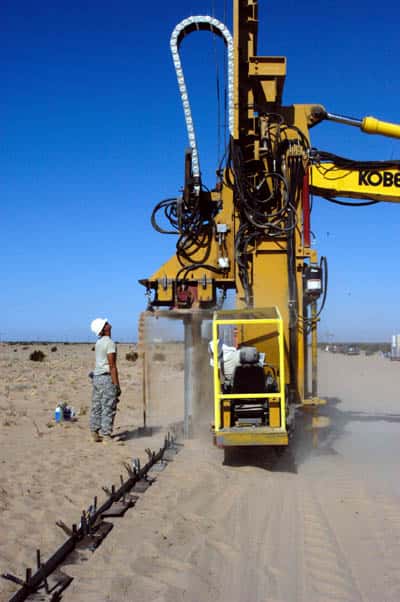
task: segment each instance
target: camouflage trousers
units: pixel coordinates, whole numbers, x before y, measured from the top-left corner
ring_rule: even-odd
[[[113,429],[113,425],[117,407],[116,388],[111,379],[111,375],[105,374],[103,375],[93,376],[93,384],[92,403],[90,419],[90,431],[100,431],[104,435],[110,435]]]

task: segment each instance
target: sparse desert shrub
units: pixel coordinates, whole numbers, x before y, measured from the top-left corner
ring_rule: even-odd
[[[46,357],[44,353],[40,350],[35,350],[30,354],[29,359],[32,361],[42,362],[45,358]]]
[[[163,362],[167,359],[166,358],[165,354],[160,352],[156,352],[155,354],[154,352],[153,359],[154,361]]]
[[[134,351],[133,351],[126,353],[125,357],[127,361],[136,362],[138,358],[138,353]]]
[[[54,346],[51,348],[51,352],[56,352],[57,350],[57,346]]]

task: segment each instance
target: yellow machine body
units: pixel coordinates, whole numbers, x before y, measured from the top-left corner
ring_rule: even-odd
[[[279,366],[279,394],[265,396],[270,406],[269,424],[252,427],[229,425],[229,397],[221,392],[217,367],[214,361],[214,404],[216,440],[219,445],[288,445],[287,409],[302,404],[318,405],[317,384],[317,295],[305,289],[306,273],[318,267],[317,251],[310,246],[308,192],[329,197],[337,196],[399,202],[400,166],[387,164],[369,169],[339,166],[333,162],[312,158],[309,129],[330,116],[321,105],[311,104],[284,106],[282,100],[287,60],[283,57],[258,56],[257,52],[258,0],[234,0],[233,57],[234,61],[233,92],[234,119],[230,142],[230,160],[222,172],[217,187],[210,192],[195,187],[190,177],[190,163],[185,159],[185,181],[182,204],[196,215],[202,212],[208,216],[200,235],[209,245],[205,262],[200,261],[204,254],[204,244],[191,244],[191,238],[178,226],[181,248],[150,277],[141,281],[152,296],[152,309],[162,306],[199,312],[218,306],[217,292],[236,291],[236,314],[215,313],[213,338],[215,347],[219,327],[224,324],[236,324],[240,331],[240,341],[255,345],[270,362]],[[400,127],[367,117],[361,122],[336,117],[336,121],[358,126],[362,131],[400,137]],[[311,334],[312,388],[308,385],[308,347]],[[280,344],[264,333],[273,324]],[[255,319],[254,312],[261,312],[261,308],[273,308]],[[250,198],[253,209],[246,202]]]

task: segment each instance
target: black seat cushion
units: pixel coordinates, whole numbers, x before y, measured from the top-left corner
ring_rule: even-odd
[[[243,393],[244,394],[267,393],[265,374],[263,368],[258,365],[238,365],[235,370],[233,380],[232,393],[237,394]],[[256,400],[247,400],[252,404]]]

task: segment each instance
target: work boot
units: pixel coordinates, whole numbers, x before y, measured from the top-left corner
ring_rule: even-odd
[[[102,442],[103,440],[104,439],[100,436],[98,431],[92,431],[92,438],[94,442]]]
[[[102,442],[108,444],[113,442],[113,437],[109,434],[107,434],[102,436]]]

